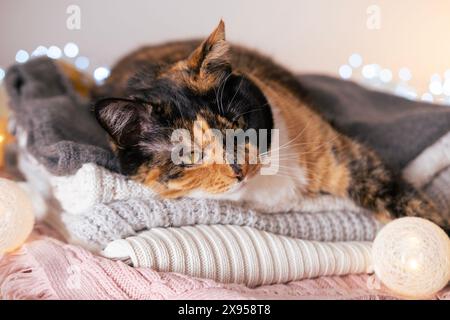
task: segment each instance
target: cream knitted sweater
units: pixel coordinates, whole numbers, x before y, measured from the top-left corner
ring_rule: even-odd
[[[307,241],[276,235],[248,227],[215,225],[211,226],[198,225],[189,227],[173,228],[156,228],[141,232],[138,236],[112,242],[105,249],[103,253],[106,257],[127,261],[136,267],[149,267],[155,270],[181,273],[195,277],[212,279],[224,283],[239,283],[252,287],[261,285],[282,283],[325,275],[339,275],[363,273],[371,271],[370,251],[371,247],[370,242],[325,242]]]

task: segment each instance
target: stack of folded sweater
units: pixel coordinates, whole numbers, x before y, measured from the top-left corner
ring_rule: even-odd
[[[37,190],[46,202],[43,219],[58,229],[69,242],[81,245],[114,260],[121,260],[136,267],[149,267],[157,271],[182,273],[188,276],[211,279],[226,283],[239,283],[252,287],[275,284],[327,275],[341,275],[370,272],[370,243],[381,226],[370,213],[348,201],[329,197],[299,202],[292,212],[263,213],[233,203],[193,199],[168,200],[158,199],[151,190],[119,174],[118,164],[108,145],[106,135],[97,124],[86,101],[78,96],[67,79],[52,60],[38,59],[10,68],[6,80],[12,113],[12,123],[19,142],[19,164],[33,190]],[[415,146],[397,148],[382,143],[393,139],[380,135],[376,126],[365,132],[377,136],[375,150],[385,147],[387,160],[397,152],[391,168],[400,170],[407,164],[404,174],[410,181],[427,192],[448,212],[450,205],[450,150],[449,145],[450,111],[437,106],[423,105],[399,99],[398,107],[405,112],[379,110],[386,115],[378,119],[382,126],[388,123],[396,128],[406,118],[410,124],[427,123],[439,117],[438,127],[426,129]],[[351,97],[360,103],[374,101],[371,106],[375,106],[381,101],[398,102],[390,96],[373,93],[353,84],[324,77],[304,76],[302,79],[319,98],[317,105],[337,106]],[[351,122],[348,111],[348,115],[343,118],[338,113],[334,119],[345,130],[354,126],[355,137],[361,139],[361,118]],[[328,96],[316,94],[322,90],[335,93],[335,99],[322,100]],[[397,138],[399,144],[410,138]],[[404,110],[410,104],[412,113]],[[327,116],[331,113],[326,110],[320,110]]]

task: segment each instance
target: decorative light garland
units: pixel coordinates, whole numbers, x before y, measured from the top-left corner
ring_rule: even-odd
[[[48,57],[56,60],[64,57],[70,59],[74,59],[74,64],[77,69],[84,71],[88,69],[90,64],[90,60],[85,56],[79,56],[79,46],[72,42],[68,42],[62,49],[57,46],[53,45],[47,48],[47,47],[40,45],[34,50],[30,53],[22,49],[18,50],[15,57],[15,61],[18,63],[23,63],[27,62],[30,58],[44,56],[48,56]],[[109,68],[103,66],[99,66],[93,70],[93,77],[98,83],[102,82],[109,76],[110,72]],[[5,76],[5,70],[0,67],[0,84]]]
[[[407,83],[413,78],[410,69],[404,67],[399,70],[398,75],[399,83],[393,84],[394,76],[392,70],[384,68],[377,64],[367,64],[363,65],[363,57],[359,54],[354,52],[349,58],[347,63],[339,66],[338,73],[342,79],[350,79],[356,76],[358,69],[362,77],[361,82],[371,87],[381,89],[412,100],[420,100],[428,102],[433,102],[450,105],[450,69],[445,71],[443,79],[440,74],[434,74],[431,78],[428,87],[429,91],[419,96],[416,89],[415,89]],[[15,58],[16,62],[20,63],[24,63],[31,58],[46,55],[53,59],[59,59],[63,57],[63,53],[66,58],[74,59],[74,64],[76,68],[83,71],[88,69],[91,61],[85,56],[79,56],[79,48],[74,42],[69,42],[64,47],[62,51],[59,47],[53,45],[48,48],[44,46],[40,45],[30,54],[25,50],[21,49],[17,51]],[[93,70],[93,78],[99,83],[103,82],[110,74],[109,68],[103,66],[99,66]],[[0,68],[0,83],[5,76],[5,70]]]
[[[341,78],[346,79],[350,79],[353,77],[367,86],[379,89],[413,100],[419,100],[438,103],[446,105],[450,105],[450,69],[445,71],[443,79],[440,74],[434,74],[430,79],[428,87],[429,91],[419,95],[417,90],[408,83],[412,78],[412,74],[409,68],[404,67],[398,70],[398,82],[394,82],[394,75],[391,69],[383,68],[376,63],[363,65],[363,57],[359,54],[354,52],[349,58],[347,63],[340,66],[338,72]],[[357,71],[359,71],[362,79],[357,77]]]

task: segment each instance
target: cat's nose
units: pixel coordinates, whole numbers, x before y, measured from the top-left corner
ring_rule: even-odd
[[[237,164],[232,164],[230,165],[235,175],[236,179],[240,182],[244,179],[244,175],[241,166]]]

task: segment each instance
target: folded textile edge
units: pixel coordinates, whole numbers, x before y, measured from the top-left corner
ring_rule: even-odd
[[[308,241],[281,236],[251,228],[229,225],[214,225],[208,226],[198,225],[189,227],[173,228],[156,228],[141,232],[136,236],[125,239],[113,241],[103,250],[103,255],[111,259],[130,260],[133,267],[148,267],[158,271],[183,273],[189,276],[210,279],[223,283],[237,283],[252,287],[263,285],[285,283],[292,281],[321,276],[355,274],[371,272],[371,242],[324,242]]]

